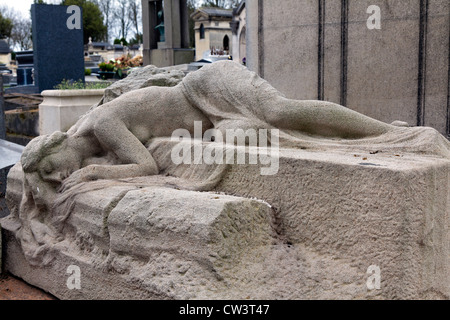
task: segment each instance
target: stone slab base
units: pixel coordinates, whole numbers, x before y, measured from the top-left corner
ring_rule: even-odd
[[[62,299],[246,299],[450,299],[449,161],[434,157],[389,153],[310,152],[302,150],[280,150],[279,172],[272,176],[260,176],[260,165],[230,165],[212,192],[188,191],[165,187],[143,186],[135,181],[118,182],[97,188],[94,181],[91,188],[72,199],[72,212],[66,223],[65,239],[54,246],[56,257],[49,266],[34,266],[26,262],[14,234],[18,227],[12,215],[0,221],[5,230],[6,270]],[[207,176],[208,170],[205,166],[169,165],[161,159],[172,146],[166,141],[150,147],[164,175],[193,179]],[[21,194],[21,169],[16,165],[9,176],[9,196],[19,202]],[[71,275],[66,272],[70,265],[79,266],[81,274],[81,288],[69,290],[66,282]],[[366,284],[373,274],[367,272],[374,266],[379,268],[381,280],[379,290]]]

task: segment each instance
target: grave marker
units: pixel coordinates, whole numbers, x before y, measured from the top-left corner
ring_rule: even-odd
[[[34,80],[40,91],[52,89],[63,80],[84,80],[84,60],[83,37],[83,30],[82,21],[80,28],[68,28],[67,22],[73,14],[70,10],[68,14],[68,6],[56,5],[33,4],[31,8],[32,16],[33,43],[34,57]],[[82,18],[82,12],[80,7],[80,13]]]

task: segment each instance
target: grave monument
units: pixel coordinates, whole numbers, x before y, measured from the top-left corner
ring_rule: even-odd
[[[425,127],[407,127],[404,122],[383,123],[331,102],[288,99],[255,73],[232,61],[221,61],[206,66],[180,79],[179,73],[155,72],[154,66],[136,80],[140,89],[130,90],[130,78],[123,87],[124,93],[96,105],[66,133],[59,132],[34,139],[26,148],[19,163],[12,168],[8,178],[7,199],[11,214],[0,220],[5,238],[5,266],[9,272],[63,299],[386,299],[446,299],[450,298],[449,195],[450,142],[434,129]],[[275,132],[264,147],[235,146],[234,142],[220,143],[230,131],[246,134],[250,145],[250,130]],[[244,150],[245,160],[259,154],[260,161],[227,162],[229,155]],[[213,148],[216,161],[226,154],[227,161],[206,162],[196,159],[197,151],[212,155]],[[278,169],[270,174],[262,174],[268,160],[278,160]],[[78,271],[79,283],[71,283],[67,273],[75,267]],[[372,284],[372,270],[377,270],[382,283]],[[184,162],[173,161],[181,149]],[[162,81],[152,81],[157,75]]]
[[[154,65],[158,67],[163,67],[189,63],[194,60],[195,51],[189,47],[188,13],[186,0],[142,0],[143,41],[143,53],[144,65]]]
[[[32,4],[31,8],[32,18],[34,65],[34,81],[40,92],[51,89],[64,80],[84,81],[84,57],[82,15],[81,7],[76,11],[69,10],[70,6],[39,4]]]

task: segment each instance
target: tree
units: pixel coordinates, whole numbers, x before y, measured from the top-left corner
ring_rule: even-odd
[[[237,7],[240,2],[240,0],[204,0],[203,2],[203,6],[208,7],[215,7],[228,9]]]
[[[130,45],[138,44],[142,44],[143,42],[143,34],[141,33],[137,34],[135,34],[134,38],[130,39],[128,43]]]
[[[13,21],[9,18],[5,17],[0,11],[0,38],[2,39],[6,38],[10,38],[12,31],[13,25]]]
[[[100,9],[103,14],[104,20],[104,24],[106,27],[105,39],[104,40],[109,43],[110,35],[113,25],[113,10],[114,0],[96,0],[96,3]]]
[[[92,1],[88,0],[63,0],[61,4],[69,6],[72,5],[76,5],[82,8],[83,16],[83,37],[84,43],[88,43],[91,36],[93,41],[101,41],[105,39],[107,28],[103,23],[103,18],[102,13],[99,8],[97,4]]]
[[[31,29],[31,20],[26,18],[20,18],[13,22],[14,24],[11,35],[11,41],[14,48],[18,48],[20,50],[27,50],[32,48]]]
[[[140,0],[131,0],[129,6],[129,19],[134,28],[135,34],[135,40],[139,40],[140,31],[139,30],[139,26],[141,23],[141,11]]]
[[[130,26],[131,22],[129,18],[128,11],[129,7],[128,4],[129,0],[117,0],[116,9],[114,12],[114,16],[117,21],[119,25],[119,34],[118,38],[127,38],[127,36]]]
[[[31,20],[23,18],[21,14],[13,8],[5,5],[0,6],[0,28],[1,38],[6,38],[8,45],[14,49],[18,49],[25,50],[31,48]],[[9,19],[10,23],[7,22]]]
[[[121,38],[121,39],[116,38],[116,40],[115,38],[113,44],[118,45],[122,45],[127,46],[128,44],[127,40],[125,38]]]

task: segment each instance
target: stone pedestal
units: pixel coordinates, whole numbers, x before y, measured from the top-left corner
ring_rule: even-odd
[[[39,130],[41,135],[46,134],[50,134],[56,131],[67,131],[84,114],[95,104],[99,102],[102,99],[105,89],[83,89],[81,90],[46,90],[41,93],[44,98],[43,102],[39,106]]]
[[[449,173],[450,161],[436,157],[382,152],[312,152],[303,150],[281,149],[278,174],[271,176],[260,176],[261,165],[230,165],[215,188],[206,193],[152,185],[151,177],[112,182],[93,181],[71,200],[71,212],[65,226],[65,239],[55,245],[56,259],[49,265],[34,266],[27,262],[14,235],[19,225],[14,213],[0,221],[4,230],[6,242],[6,267],[9,272],[63,299],[107,299],[111,298],[154,299],[323,299],[448,299],[450,295]],[[148,147],[161,167],[161,176],[202,181],[209,176],[212,169],[205,165],[164,165],[164,158],[175,143],[160,139]],[[22,171],[19,164],[9,174],[8,200],[12,203],[20,203]],[[81,289],[68,289],[66,282],[70,275],[66,270],[72,264],[81,269]],[[367,281],[372,274],[367,272],[372,266],[379,267],[381,279],[380,290],[367,287]]]

